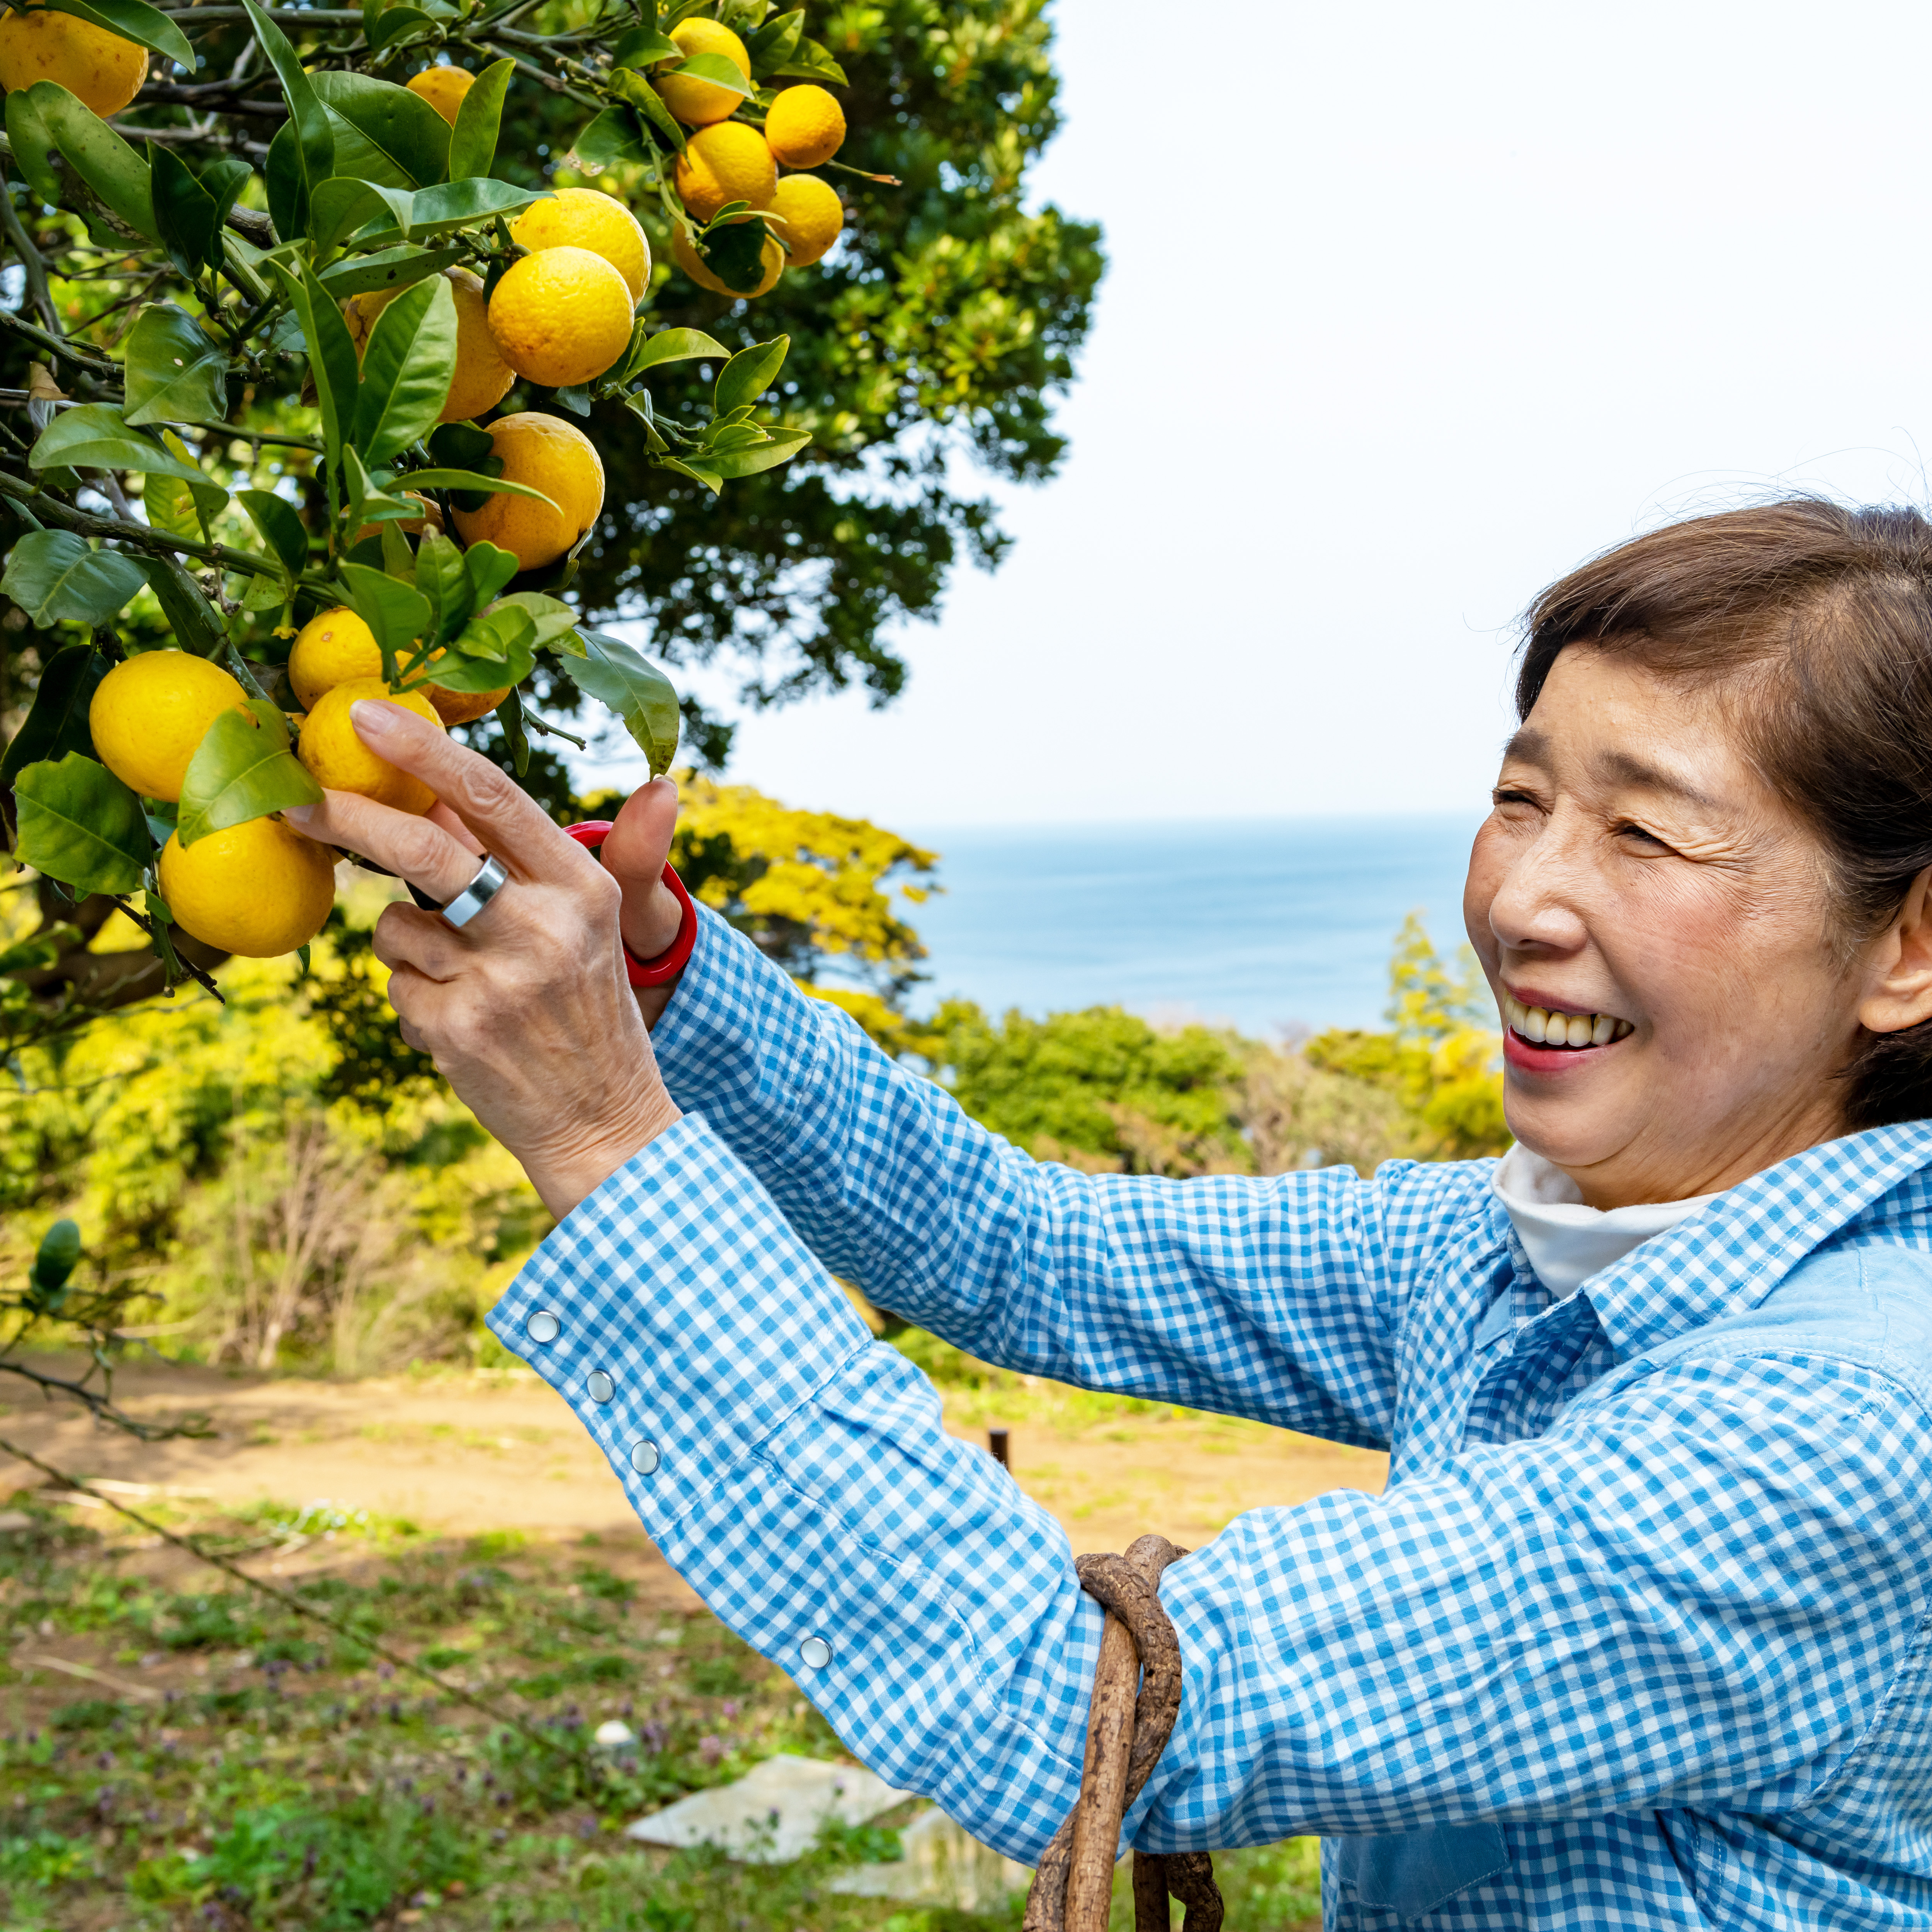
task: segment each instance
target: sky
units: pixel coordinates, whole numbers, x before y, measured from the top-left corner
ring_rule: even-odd
[[[786,800],[910,829],[1480,809],[1504,731],[1514,620],[1540,587],[1597,550],[1657,523],[1790,488],[1925,503],[1932,437],[1923,76],[1932,68],[1932,10],[1877,3],[1844,11],[1790,4],[1334,7],[1262,0],[1156,8],[1144,0],[1054,0],[1066,126],[1035,174],[1036,196],[1103,224],[1111,264],[1076,385],[1058,412],[1072,453],[1050,484],[1002,494],[1016,548],[993,576],[962,568],[940,622],[897,634],[913,670],[907,694],[883,711],[851,694],[748,719],[730,774]]]

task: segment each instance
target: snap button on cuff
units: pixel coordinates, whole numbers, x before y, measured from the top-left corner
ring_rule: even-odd
[[[605,1404],[611,1400],[614,1394],[614,1382],[608,1374],[601,1371],[592,1372],[586,1379],[586,1391],[590,1400],[599,1404]]]
[[[660,1458],[658,1448],[654,1442],[645,1440],[634,1444],[629,1452],[629,1461],[634,1471],[640,1474],[648,1475],[655,1473],[659,1467]]]
[[[829,1643],[821,1637],[815,1636],[806,1639],[800,1646],[800,1657],[806,1666],[814,1670],[822,1669],[830,1663],[832,1652]]]
[[[550,1310],[540,1310],[532,1312],[526,1318],[526,1334],[533,1342],[540,1344],[547,1344],[554,1340],[560,1332],[560,1323],[557,1316]]]

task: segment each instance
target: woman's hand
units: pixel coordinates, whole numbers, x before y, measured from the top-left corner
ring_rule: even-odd
[[[638,959],[649,961],[668,950],[676,939],[682,920],[682,906],[662,878],[676,824],[678,800],[676,787],[668,778],[653,780],[633,794],[619,812],[600,850],[602,866],[618,882],[622,894],[619,921],[624,941]],[[647,1025],[655,1025],[676,988],[674,980],[662,986],[634,988],[634,997]]]
[[[626,982],[619,943],[621,890],[615,877],[561,831],[510,778],[402,706],[364,700],[351,709],[355,730],[374,752],[429,784],[442,802],[429,817],[407,815],[352,794],[327,791],[322,803],[284,814],[307,835],[374,860],[446,903],[470,884],[482,849],[502,862],[510,880],[462,930],[412,904],[389,905],[375,927],[374,951],[392,970],[388,992],[406,1041],[428,1053],[484,1126],[518,1159],[550,1211],[560,1218],[680,1117],[659,1076],[638,1003]],[[649,842],[658,821],[675,819],[674,788],[629,802],[629,843]]]

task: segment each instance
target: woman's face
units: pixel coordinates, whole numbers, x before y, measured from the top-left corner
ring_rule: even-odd
[[[1849,964],[1833,946],[1823,850],[1736,746],[1714,692],[1669,684],[1616,655],[1576,646],[1562,652],[1530,716],[1505,750],[1492,814],[1476,836],[1465,894],[1465,922],[1504,1017],[1506,1118],[1516,1138],[1569,1174],[1595,1207],[1674,1199],[1715,1191],[1844,1130],[1838,1072],[1849,1063],[1878,986],[1899,969],[1899,929],[1870,944]]]

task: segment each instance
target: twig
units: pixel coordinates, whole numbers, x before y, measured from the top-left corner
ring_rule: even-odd
[[[523,713],[524,722],[544,735],[561,737],[580,750],[587,749],[587,741],[543,718],[526,706]]]
[[[36,1384],[50,1400],[57,1394],[88,1407],[96,1422],[108,1424],[146,1443],[185,1436],[200,1439],[214,1436],[214,1431],[201,1416],[191,1415],[183,1424],[163,1427],[146,1424],[122,1411],[113,1404],[110,1390],[94,1390],[84,1383],[46,1374],[17,1361],[0,1359],[0,1372],[18,1376]]]
[[[136,911],[123,896],[108,895],[128,918],[147,934],[158,954],[161,957],[164,967],[177,967],[185,977],[191,978],[224,1006],[226,998],[207,971],[190,961],[182,959],[176,952],[160,922]]]
[[[44,349],[95,375],[118,380],[122,374],[120,366],[107,359],[76,347],[67,338],[49,332],[4,310],[0,308],[0,326],[28,338]]]
[[[466,1706],[495,1722],[506,1724],[540,1747],[573,1761],[580,1761],[579,1753],[525,1722],[490,1705],[423,1665],[387,1647],[365,1633],[291,1593],[249,1574],[233,1562],[202,1547],[196,1539],[176,1533],[85,1481],[58,1469],[2,1437],[0,1449],[68,1488],[92,1498],[163,1540],[303,1617],[322,1625],[358,1648],[429,1683],[446,1697]]]
[[[44,488],[37,488],[0,471],[0,494],[32,506],[35,517],[80,534],[122,542],[158,554],[187,555],[249,574],[280,578],[281,566],[229,546],[166,534],[143,524],[97,516],[70,507]]]
[[[63,334],[58,312],[51,296],[44,260],[27,232],[12,202],[10,184],[0,177],[0,221],[22,262],[29,290],[47,328],[58,335]]]

